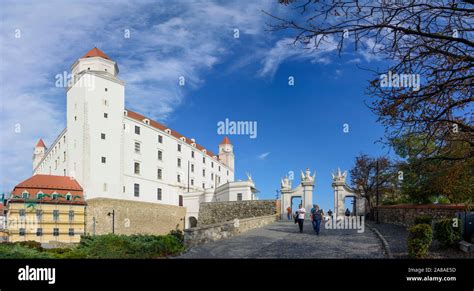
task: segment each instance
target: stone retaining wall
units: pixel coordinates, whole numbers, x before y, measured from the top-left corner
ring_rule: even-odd
[[[102,198],[93,198],[87,200],[88,205],[86,209],[86,232],[91,235],[95,232],[96,235],[112,233],[112,217],[107,214],[115,210],[115,233],[128,235],[135,234],[147,234],[160,235],[167,234],[172,230],[177,228],[183,230],[184,226],[184,220],[186,212],[186,208],[172,205],[168,205],[156,203],[142,202],[118,199]]]
[[[400,204],[400,205],[378,206],[379,216],[379,221],[382,223],[387,223],[405,226],[409,226],[413,225],[416,217],[421,216],[427,215],[431,216],[435,219],[444,218],[454,218],[457,212],[464,211],[465,207],[464,205],[447,204],[445,205],[439,204],[437,205],[433,204],[421,205]]]
[[[276,221],[278,216],[274,214],[272,215],[241,219],[235,219],[232,221],[206,225],[184,230],[185,242],[186,246],[193,246],[234,236],[252,229],[258,228]]]
[[[277,214],[279,210],[277,206],[277,200],[254,200],[250,201],[237,201],[215,202],[200,203],[199,213],[198,226],[213,224],[230,221],[237,219],[241,219],[273,215]]]

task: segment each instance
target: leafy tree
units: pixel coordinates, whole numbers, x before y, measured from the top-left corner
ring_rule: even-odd
[[[376,204],[376,193],[378,187],[379,193],[379,199],[394,192],[395,186],[395,179],[393,163],[386,157],[379,157],[377,158],[371,157],[365,154],[362,154],[356,157],[354,167],[350,170],[351,182],[353,189],[362,190],[361,196],[366,199],[369,209],[371,218],[374,217],[373,213],[374,207]]]
[[[474,79],[474,46],[473,37],[474,1],[435,0],[373,1],[353,1],[279,0],[281,4],[297,9],[300,13],[286,18],[266,13],[275,20],[270,26],[270,30],[287,30],[295,33],[294,42],[303,44],[305,48],[318,50],[330,39],[336,39],[340,54],[348,45],[357,50],[361,48],[368,49],[378,56],[387,60],[388,67],[381,71],[374,71],[375,77],[368,86],[368,92],[374,99],[371,108],[386,129],[386,137],[390,140],[406,134],[417,136],[424,136],[418,149],[421,155],[449,160],[465,160],[474,157],[474,120],[472,116],[473,103],[472,86]],[[381,86],[380,76],[389,72],[399,75],[404,74],[419,76],[420,86],[417,91],[410,87]],[[446,154],[447,145],[457,141],[470,149],[455,156]]]

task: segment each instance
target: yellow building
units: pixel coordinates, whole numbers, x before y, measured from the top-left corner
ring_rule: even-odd
[[[86,205],[83,194],[83,189],[76,180],[71,177],[46,175],[34,175],[16,186],[6,204],[7,213],[6,218],[6,228],[9,242],[28,241],[35,241],[43,243],[57,242],[66,243],[78,243],[85,230],[85,211]]]

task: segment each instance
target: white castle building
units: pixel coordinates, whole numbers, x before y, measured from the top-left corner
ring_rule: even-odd
[[[187,207],[187,226],[192,217],[198,218],[199,202],[250,200],[256,199],[255,195],[256,191],[253,181],[234,182],[234,159],[233,146],[226,136],[218,147],[218,154],[213,153],[197,143],[195,139],[186,137],[160,123],[125,108],[125,83],[117,77],[119,71],[117,63],[97,48],[93,48],[72,65],[72,80],[67,88],[67,126],[48,149],[41,139],[34,149],[33,160],[33,173],[70,176],[75,178],[83,188],[86,199],[101,197],[177,205]]]

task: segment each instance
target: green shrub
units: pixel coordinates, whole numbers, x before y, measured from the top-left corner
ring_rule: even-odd
[[[55,256],[41,251],[34,248],[26,247],[18,243],[2,243],[0,246],[0,259],[44,259],[55,258]]]
[[[86,236],[82,238],[78,247],[67,254],[67,257],[75,258],[83,255],[87,258],[107,258],[111,259],[116,258],[156,258],[176,254],[182,252],[184,248],[183,244],[173,235],[158,236],[150,235],[121,235],[107,234],[109,235],[91,236]]]
[[[438,240],[443,247],[449,247],[454,246],[457,242],[461,240],[461,231],[460,222],[458,219],[457,227],[453,226],[454,222],[453,219],[448,218],[446,219],[442,219],[435,222],[435,239]]]
[[[25,247],[38,250],[38,251],[42,251],[43,248],[42,247],[40,242],[32,241],[24,241],[16,243],[18,244]]]
[[[432,222],[432,216],[426,215],[420,215],[422,216],[417,216],[414,221],[415,225],[420,224],[427,224],[431,226]]]
[[[407,243],[409,256],[413,258],[421,258],[426,257],[430,245],[432,241],[432,230],[431,225],[425,224],[418,224],[409,228],[409,233]]]
[[[175,230],[170,231],[170,235],[175,237],[180,243],[184,243],[184,233],[183,231],[179,229],[175,229]]]

